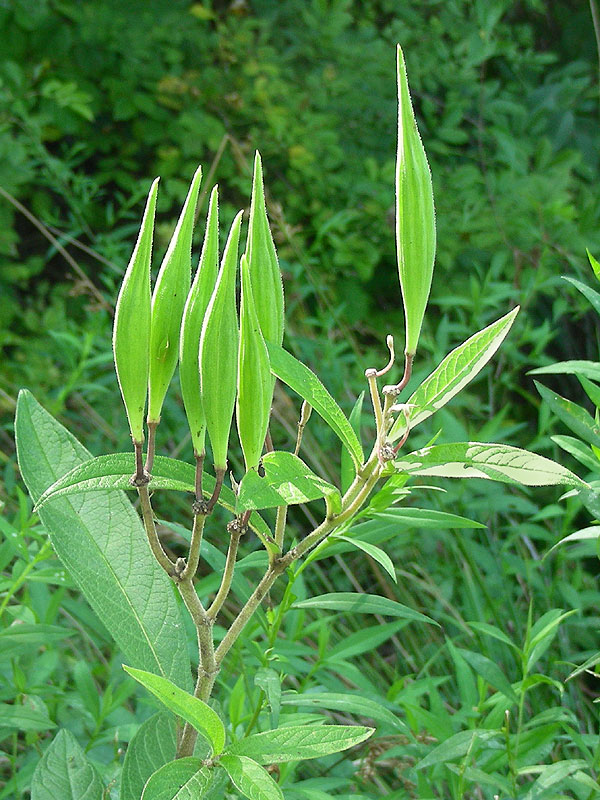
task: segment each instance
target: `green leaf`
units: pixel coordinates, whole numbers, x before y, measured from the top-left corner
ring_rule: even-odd
[[[513,649],[519,650],[519,647],[512,641],[508,635],[498,628],[487,623],[476,621],[470,621],[466,624],[473,629],[490,636],[506,644]]]
[[[248,757],[236,755],[223,755],[219,761],[219,765],[225,769],[235,787],[246,797],[252,800],[284,800],[283,794],[279,786],[264,768]]]
[[[55,551],[127,659],[139,666],[155,670],[183,687],[191,686],[188,648],[181,616],[170,582],[151,554],[143,528],[138,516],[124,494],[117,492],[96,492],[93,496],[62,497],[38,512],[48,532]],[[90,455],[76,439],[41,407],[29,392],[24,390],[19,393],[15,426],[20,470],[34,502],[61,476],[88,459]]]
[[[551,548],[546,555],[550,554],[554,550],[561,545],[569,542],[586,541],[590,541],[597,540],[600,536],[600,525],[593,525],[595,526],[586,527],[564,537]]]
[[[92,800],[104,800],[104,787],[99,775],[94,767],[88,760],[84,752],[73,735],[68,730],[60,730],[40,760],[34,772],[31,784],[31,800]]]
[[[388,509],[368,515],[370,519],[379,519],[386,522],[393,521],[399,525],[417,528],[451,529],[456,528],[486,528],[484,524],[455,514],[435,510],[409,507],[388,508]]]
[[[259,509],[304,503],[324,497],[329,497],[336,512],[340,509],[341,500],[338,489],[313,473],[301,459],[291,453],[277,451],[266,454],[261,460],[265,476],[261,477],[256,469],[250,469],[244,476],[239,486],[236,508],[236,512],[252,509]]]
[[[596,362],[581,360],[568,360],[570,361],[559,362],[531,370],[526,373],[529,375],[554,374],[570,374],[587,377],[592,380],[600,380],[600,364]]]
[[[346,492],[350,486],[356,473],[354,463],[346,447],[342,447],[341,452],[341,470],[340,468],[342,495]],[[365,393],[363,390],[356,400],[349,418],[349,422],[360,442],[360,427],[362,410]]]
[[[176,753],[176,738],[174,717],[169,712],[159,712],[144,721],[129,743],[125,756],[121,777],[120,800],[139,800],[148,779],[159,767],[173,760]]]
[[[297,601],[293,604],[292,608],[312,608],[336,611],[348,611],[353,613],[374,614],[397,617],[415,621],[438,625],[433,619],[402,604],[384,597],[375,595],[347,592],[335,592],[304,600]]]
[[[590,251],[586,247],[586,251],[590,264],[597,279],[600,280],[600,264]]]
[[[261,764],[267,764],[316,758],[345,750],[358,744],[370,737],[375,729],[357,726],[327,725],[325,726],[291,726],[252,735],[236,742],[228,749],[227,753],[247,756]]]
[[[498,665],[480,653],[474,652],[464,649],[458,649],[458,651],[467,662],[474,670],[479,675],[493,688],[498,690],[515,703],[518,703],[518,698],[510,683]]]
[[[254,683],[264,692],[271,709],[271,721],[272,727],[277,727],[278,723],[281,703],[281,679],[278,673],[274,669],[267,667],[260,667],[257,671],[254,677]]]
[[[580,281],[571,277],[563,276],[563,279],[567,281],[577,288],[586,298],[591,304],[596,312],[596,313],[600,314],[600,294]]]
[[[574,772],[588,767],[586,761],[579,759],[566,759],[550,765],[542,765],[541,773],[527,794],[525,800],[533,800],[541,796],[540,793],[552,786],[562,781]]]
[[[212,786],[214,770],[204,766],[200,759],[193,757],[186,757],[167,763],[154,772],[146,783],[140,800],[200,800]]]
[[[546,458],[522,449],[506,445],[471,442],[464,442],[431,446],[405,455],[392,463],[399,472],[414,474],[454,478],[471,478],[475,477],[531,486],[557,485],[561,484],[585,488],[587,484],[567,469]]]
[[[380,645],[394,635],[407,624],[404,620],[403,621],[387,623],[372,626],[356,632],[348,636],[327,652],[327,660],[337,660],[350,658],[368,651],[373,651]]]
[[[575,458],[588,469],[594,472],[600,471],[600,461],[593,455],[588,446],[579,440],[573,437],[564,435],[556,435],[550,437],[552,441]]]
[[[105,490],[136,490],[130,482],[135,466],[135,456],[131,453],[117,453],[97,457],[81,463],[52,484],[40,497],[36,506],[36,510],[42,507],[48,500],[68,495]],[[149,486],[151,490],[164,489],[194,493],[195,489],[195,468],[188,463],[162,456],[155,456],[152,477]],[[235,496],[231,489],[223,485],[218,503],[231,512],[235,510]],[[270,529],[264,520],[254,512],[250,519],[250,527],[269,538]],[[203,492],[208,498],[212,493],[216,481],[213,476],[203,472]]]
[[[336,434],[347,449],[353,460],[356,470],[362,465],[364,458],[361,444],[356,434],[340,408],[316,375],[312,371],[284,349],[268,341],[267,343],[272,373],[310,404]]]
[[[397,730],[408,733],[409,729],[403,720],[390,710],[379,703],[366,697],[353,694],[322,692],[312,692],[299,694],[292,692],[285,692],[282,697],[282,704],[321,710],[325,709],[341,712],[345,714],[355,714],[363,718],[371,719],[379,723],[385,724]]]
[[[3,736],[10,731],[46,731],[57,727],[49,718],[46,713],[29,707],[17,704],[0,703],[0,730]]]
[[[395,568],[389,556],[382,549],[375,545],[362,541],[358,538],[348,537],[341,535],[337,535],[334,539],[348,542],[353,546],[363,551],[381,565],[390,576],[395,583],[397,582]]]
[[[535,380],[536,387],[542,398],[557,417],[579,437],[590,444],[600,447],[600,427],[586,410],[569,400],[552,391]]]
[[[157,697],[165,706],[188,722],[204,737],[208,740],[215,755],[219,755],[222,751],[225,743],[225,729],[219,716],[212,708],[199,699],[184,691],[167,679],[142,670],[123,665],[123,669],[149,691]]]
[[[481,729],[473,729],[460,732],[451,736],[433,749],[414,767],[418,770],[433,766],[437,764],[455,760],[462,757],[471,751],[475,742],[480,741],[484,741],[501,736],[500,732]]]
[[[498,320],[472,336],[447,355],[434,371],[423,382],[406,402],[409,407],[408,417],[411,430],[445,405],[473,379],[493,356],[508,333],[520,308],[516,308]],[[404,415],[400,415],[392,427],[388,438],[391,442],[400,438],[405,431],[406,420]]]
[[[42,624],[15,623],[0,632],[0,655],[9,652],[14,654],[17,648],[28,647],[34,649],[41,646],[46,646],[50,643],[74,635],[75,631],[66,629],[59,626]]]

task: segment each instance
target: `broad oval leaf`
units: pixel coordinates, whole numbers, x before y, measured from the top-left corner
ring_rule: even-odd
[[[31,784],[31,800],[40,800],[101,800],[104,796],[104,786],[98,773],[87,757],[74,736],[68,730],[60,730],[40,760],[34,772]]]
[[[429,617],[402,604],[385,597],[375,595],[347,592],[335,592],[295,602],[292,607],[307,609],[322,609],[334,611],[348,611],[353,613],[374,614],[397,617],[437,625],[439,624]]]
[[[200,800],[212,786],[214,771],[204,765],[200,759],[193,757],[186,757],[165,764],[152,774],[145,785],[140,800]]]
[[[255,761],[245,756],[229,754],[222,756],[218,764],[225,769],[232,782],[243,795],[251,800],[284,800],[283,794],[279,786],[267,771]]]
[[[341,501],[338,489],[312,472],[302,460],[293,454],[281,451],[266,453],[261,462],[264,473],[262,477],[256,469],[250,469],[244,476],[239,486],[236,508],[237,512],[253,509],[259,509],[304,503],[324,497],[329,497],[335,512],[340,511]]]
[[[39,498],[36,505],[36,511],[50,500],[68,495],[105,490],[137,490],[130,482],[135,466],[135,456],[131,453],[117,453],[100,456],[81,463],[53,483]],[[185,462],[162,456],[155,456],[151,480],[148,485],[151,490],[164,489],[194,493],[195,489],[195,470],[193,466]],[[234,512],[236,499],[231,489],[223,485],[218,503],[230,511]],[[271,537],[270,528],[258,514],[252,513],[249,524],[256,532],[267,537]],[[203,492],[208,498],[212,493],[215,482],[214,476],[203,472]]]
[[[519,310],[519,306],[495,322],[475,334],[449,353],[406,402],[409,408],[408,417],[411,429],[415,427],[445,405],[469,383],[476,376],[495,353],[508,333]],[[402,414],[393,425],[388,438],[393,441],[401,437],[405,431],[406,419]]]
[[[182,687],[191,686],[188,648],[180,611],[170,581],[152,556],[141,521],[125,495],[119,492],[97,492],[90,496],[62,497],[38,511],[55,551],[126,658],[138,666],[151,669],[170,678]],[[68,431],[40,406],[30,393],[24,390],[19,395],[15,425],[18,459],[21,473],[35,503],[48,486],[90,457],[89,453]]]
[[[345,750],[363,742],[373,734],[374,729],[360,726],[332,725],[320,726],[291,726],[252,735],[233,743],[226,753],[248,756],[260,764],[267,764],[316,758]]]
[[[175,758],[176,750],[176,727],[173,715],[165,711],[155,714],[144,721],[129,743],[125,755],[121,777],[120,800],[139,800],[147,781],[159,767],[170,762]]]
[[[398,471],[413,474],[455,478],[469,478],[476,477],[530,486],[563,485],[583,487],[588,485],[567,469],[549,459],[522,449],[506,445],[471,442],[465,442],[430,446],[408,454],[393,462],[394,466]]]
[[[281,347],[271,342],[266,342],[268,350],[272,373],[310,404],[335,433],[347,449],[357,470],[362,466],[364,457],[361,444],[351,425],[338,405],[316,375],[292,355]]]
[[[165,706],[188,722],[204,737],[208,740],[215,755],[222,753],[225,742],[225,728],[218,714],[203,701],[184,691],[167,679],[142,670],[123,665],[123,669],[149,691],[157,697]]]

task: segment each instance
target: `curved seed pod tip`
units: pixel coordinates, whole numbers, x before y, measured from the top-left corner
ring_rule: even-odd
[[[113,333],[113,349],[115,366],[133,440],[140,445],[144,440],[143,421],[148,389],[150,329],[151,323],[150,267],[156,203],[159,179],[152,184],[148,197],[137,241],[120,289],[115,310]]]
[[[436,244],[435,216],[431,175],[424,148],[418,131],[410,97],[403,53],[398,44],[397,53],[398,104],[398,141],[396,171],[396,231],[398,266],[405,313],[406,329],[406,354],[414,356],[416,350],[432,280]]]
[[[209,204],[204,241],[196,274],[184,309],[180,340],[180,366],[179,373],[182,396],[196,457],[204,453],[206,425],[201,396],[199,364],[199,342],[204,317],[215,285],[218,269],[219,224],[218,219],[218,189],[216,185],[212,191]]]
[[[202,173],[200,166],[194,176],[176,227],[161,265],[152,298],[148,421],[155,424],[159,422],[163,401],[177,363],[179,347],[180,328],[184,306],[190,289],[191,277],[191,250],[195,211]]]
[[[237,427],[247,470],[257,466],[261,456],[269,422],[273,392],[273,382],[267,348],[261,331],[255,306],[247,257],[243,255],[241,259],[241,285],[240,330],[238,374]]]
[[[260,154],[256,150],[249,224],[245,255],[248,261],[256,311],[263,336],[266,341],[281,345],[284,331],[284,302],[283,285],[274,243],[270,229],[266,211],[261,160]]]
[[[225,472],[227,464],[227,449],[237,390],[238,326],[236,303],[236,277],[240,229],[243,212],[239,211],[233,222],[223,256],[217,281],[205,315],[200,338],[199,356],[200,382],[202,389],[202,401],[208,435],[211,443],[215,470]]]

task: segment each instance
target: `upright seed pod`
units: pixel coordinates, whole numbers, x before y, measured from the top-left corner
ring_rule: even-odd
[[[180,384],[185,409],[191,433],[195,456],[201,456],[204,452],[206,425],[201,396],[199,364],[199,343],[203,320],[215,285],[218,269],[219,224],[218,219],[218,190],[216,185],[212,191],[209,204],[204,241],[196,274],[184,309],[180,341]]]
[[[113,332],[113,347],[115,367],[128,419],[133,441],[140,444],[144,441],[143,420],[148,390],[150,333],[151,317],[150,268],[155,212],[159,178],[151,185],[137,241],[120,289],[116,305]]]
[[[281,346],[284,330],[284,297],[282,280],[274,243],[270,229],[266,211],[261,160],[260,154],[257,150],[255,155],[252,193],[249,226],[245,254],[248,261],[256,311],[264,340]]]
[[[202,174],[200,166],[194,176],[177,224],[161,266],[152,298],[150,349],[149,398],[148,422],[156,425],[159,421],[164,398],[175,369],[178,357],[180,329],[184,306],[190,289],[191,277],[191,249],[195,210]]]
[[[273,382],[267,348],[260,327],[254,300],[247,257],[243,255],[241,259],[241,283],[240,328],[238,371],[237,424],[246,470],[256,467],[260,461],[269,422],[273,392]]]
[[[227,465],[227,449],[237,390],[238,326],[236,303],[236,277],[240,229],[243,212],[241,210],[233,221],[223,256],[218,278],[204,318],[200,340],[199,354],[200,380],[202,391],[202,401],[208,434],[212,448],[215,471],[225,472]]]
[[[431,175],[424,148],[418,131],[410,97],[403,53],[398,44],[397,53],[398,104],[398,141],[396,171],[396,237],[399,275],[405,312],[406,330],[406,354],[411,356],[415,354],[431,286],[436,246],[435,216]]]

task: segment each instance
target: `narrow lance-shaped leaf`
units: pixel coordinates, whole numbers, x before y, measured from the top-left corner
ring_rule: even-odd
[[[241,284],[240,327],[238,373],[237,426],[247,471],[257,466],[261,457],[270,416],[273,393],[273,380],[270,369],[269,357],[258,319],[250,277],[248,261],[243,254],[241,261]]]
[[[159,422],[163,402],[177,363],[179,346],[180,328],[184,306],[189,292],[191,279],[191,250],[195,211],[202,174],[200,166],[194,176],[180,216],[161,266],[152,297],[150,348],[149,399],[148,421],[154,423]]]
[[[151,313],[150,268],[156,203],[159,179],[157,177],[150,189],[138,238],[121,286],[116,304],[113,333],[113,347],[115,366],[133,440],[139,443],[144,441],[143,420],[148,389]]]
[[[496,352],[508,333],[519,310],[518,306],[507,314],[475,334],[449,353],[406,402],[408,410],[408,418],[411,429],[426,419],[446,404],[471,381],[475,378]],[[388,438],[392,442],[405,434],[406,418],[402,413],[393,425]]]
[[[238,326],[236,303],[236,277],[238,248],[242,215],[241,210],[233,221],[225,249],[217,282],[207,309],[201,333],[199,350],[200,380],[202,388],[202,400],[208,433],[212,447],[215,469],[225,471],[227,463],[227,448],[237,390]]]
[[[218,240],[219,234],[218,211],[218,189],[216,185],[211,192],[203,247],[196,274],[184,310],[181,330],[180,347],[180,381],[182,396],[190,430],[195,454],[200,456],[204,451],[206,425],[202,403],[199,366],[199,343],[203,320],[215,285],[218,269]]]
[[[403,53],[399,45],[397,51],[398,105],[398,141],[396,171],[396,231],[398,266],[405,312],[406,330],[406,354],[415,354],[432,281],[436,239],[432,179],[424,148],[420,138],[411,102]]]
[[[262,333],[266,341],[279,345],[282,343],[284,330],[284,301],[283,286],[276,252],[267,217],[264,192],[261,157],[257,150],[255,155],[252,194],[248,234],[245,254],[248,261],[257,314]]]

